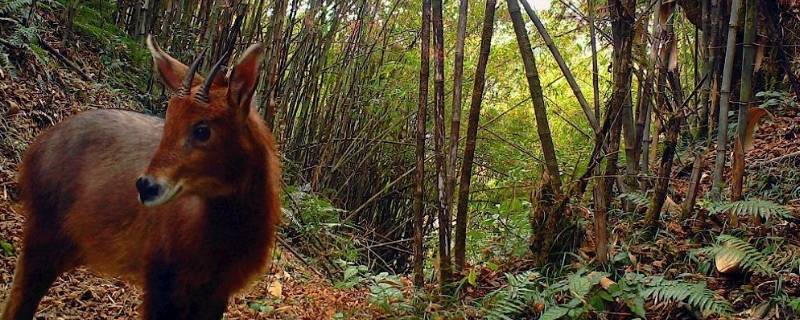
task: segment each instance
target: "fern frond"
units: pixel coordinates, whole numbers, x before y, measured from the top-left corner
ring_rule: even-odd
[[[531,304],[536,301],[543,302],[542,293],[536,289],[536,283],[531,280],[531,273],[527,272],[518,275],[506,274],[508,281],[508,285],[504,288],[495,291],[485,296],[482,305],[482,309],[484,309],[486,319],[502,319],[506,320],[515,319],[526,312]]]
[[[729,302],[724,299],[708,288],[704,282],[698,283],[690,283],[678,280],[666,280],[661,277],[653,277],[649,279],[648,286],[642,291],[642,295],[647,298],[664,301],[682,301],[706,314],[728,315],[732,313],[733,309]]]
[[[25,12],[30,5],[32,0],[11,0],[9,1],[3,1],[0,5],[0,15],[10,16],[13,15],[19,15]]]
[[[792,215],[786,207],[770,201],[755,199],[744,200],[728,203],[724,203],[712,206],[709,211],[713,214],[717,214],[721,213],[730,212],[739,216],[757,216],[767,221],[771,219],[779,218],[784,220],[793,219]]]
[[[629,201],[639,207],[646,207],[649,205],[650,201],[646,194],[637,192],[631,192],[627,193],[619,194],[619,198],[625,200]]]
[[[766,255],[761,251],[750,244],[749,242],[730,235],[721,235],[717,237],[718,244],[712,246],[699,249],[695,251],[696,253],[717,259],[723,257],[727,260],[736,262],[743,269],[757,274],[766,275],[770,275],[775,273],[775,268]]]

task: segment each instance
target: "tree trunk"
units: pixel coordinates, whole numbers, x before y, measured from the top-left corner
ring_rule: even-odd
[[[637,165],[636,170],[646,175],[649,171],[649,144],[651,116],[653,108],[652,103],[652,98],[654,90],[654,85],[658,55],[663,39],[659,26],[660,15],[657,9],[653,14],[651,30],[651,34],[654,40],[650,48],[650,55],[646,65],[647,71],[644,82],[640,84],[642,94],[640,95],[637,108],[636,125],[633,152],[636,157]],[[641,190],[645,191],[647,184],[645,181],[641,181],[640,186]],[[626,161],[632,161],[627,158]]]
[[[464,270],[465,262],[466,235],[468,218],[468,204],[478,125],[485,84],[486,68],[488,61],[493,33],[493,28],[496,5],[496,0],[487,0],[484,17],[478,61],[475,73],[466,135],[466,139],[460,176],[458,202],[456,216],[455,245],[454,249],[456,270]]]
[[[287,8],[289,0],[276,0],[273,13],[271,17],[271,24],[270,54],[268,57],[266,75],[267,73],[267,83],[266,83],[264,100],[262,103],[266,104],[265,119],[271,130],[276,126],[274,122],[278,104],[277,87],[280,80],[279,75],[279,62],[282,58],[283,48],[283,26],[286,15]]]
[[[701,93],[699,99],[699,106],[698,124],[696,134],[696,139],[705,139],[708,134],[708,123],[710,108],[709,104],[710,89],[712,80],[711,77],[712,64],[711,59],[711,49],[713,36],[711,34],[711,0],[702,0],[702,13],[703,17],[702,24],[702,34],[704,45],[701,50],[703,74],[707,79],[702,85]]]
[[[734,60],[736,48],[736,34],[739,22],[739,11],[741,4],[741,0],[732,0],[728,34],[725,60],[722,77],[722,84],[720,90],[720,104],[719,115],[715,166],[713,175],[712,196],[718,199],[721,199],[722,188],[724,188],[722,181],[725,164],[727,146],[728,114],[731,92],[731,85],[733,73]]]
[[[628,189],[636,189],[636,177],[638,174],[638,163],[639,153],[636,148],[636,131],[634,122],[631,98],[629,95],[623,104],[622,117],[621,116],[623,130],[625,158],[625,174],[622,185],[626,189],[622,191],[627,192]],[[626,208],[632,211],[630,203],[626,201]]]
[[[715,131],[719,125],[716,123],[719,111],[720,89],[722,66],[724,60],[722,56],[724,52],[721,49],[723,38],[724,13],[722,0],[711,0],[710,17],[711,21],[709,27],[710,28],[708,44],[709,61],[710,81],[708,113],[708,126],[707,139],[709,142],[709,146],[714,147],[711,145],[714,138]]]
[[[643,175],[648,175],[650,171],[650,159],[654,158],[656,149],[651,146],[658,144],[658,140],[660,128],[658,122],[656,122],[655,130],[651,133],[651,124],[653,123],[652,118],[654,106],[652,102],[648,102],[648,109],[646,117],[644,119],[644,126],[642,134],[642,154],[640,164],[640,168]],[[647,184],[643,180],[642,185],[642,190],[646,189]]]
[[[800,82],[794,72],[791,65],[791,57],[788,55],[784,46],[784,34],[783,27],[780,22],[780,14],[781,10],[776,0],[766,0],[761,3],[764,7],[762,11],[764,16],[766,17],[767,25],[769,29],[770,35],[774,35],[774,42],[777,53],[777,59],[789,81],[789,84],[796,96],[800,97]]]
[[[665,4],[661,9],[663,13],[661,19],[669,19],[658,23],[665,29],[661,31],[664,46],[658,59],[659,88],[658,93],[657,106],[661,108],[661,116],[666,118],[666,123],[662,124],[665,130],[664,151],[662,155],[654,187],[653,197],[645,215],[645,222],[647,226],[656,227],[660,220],[660,216],[667,194],[671,176],[672,167],[681,126],[685,114],[681,109],[684,105],[682,89],[677,60],[672,61],[672,56],[678,54],[677,41],[674,31],[674,4]],[[671,89],[672,95],[667,95],[667,86]],[[664,85],[666,81],[669,85]]]
[[[689,218],[694,209],[696,203],[703,165],[703,153],[696,153],[689,182],[689,187],[681,209],[681,215],[680,220],[684,221]]]
[[[654,188],[654,193],[652,201],[645,215],[645,224],[652,227],[657,226],[660,219],[660,214],[664,204],[667,194],[672,167],[677,145],[677,141],[680,131],[682,116],[675,115],[670,117],[665,125],[666,135],[664,145],[664,151],[661,158],[661,163],[658,170],[656,182]]]
[[[64,14],[64,18],[65,26],[62,37],[62,46],[67,47],[67,43],[70,43],[70,39],[72,35],[73,29],[73,25],[75,13],[80,4],[80,0],[67,0]]]
[[[513,25],[521,57],[523,61],[530,94],[532,99],[536,123],[546,167],[545,174],[548,185],[541,188],[552,190],[552,198],[563,201],[559,168],[547,117],[546,107],[536,64],[520,9],[518,0],[508,0],[508,9]],[[532,242],[540,248],[532,248],[537,257],[535,258],[540,266],[549,258],[550,249],[556,233],[556,227],[561,220],[563,212],[556,206],[549,206],[547,210],[545,226],[544,230],[536,230],[537,241]]]
[[[421,59],[419,85],[419,92],[418,109],[416,119],[416,167],[414,197],[414,278],[415,286],[420,287],[424,286],[424,240],[423,236],[424,218],[424,183],[425,175],[424,171],[425,157],[426,113],[428,98],[429,64],[430,54],[430,9],[431,5],[430,0],[423,0],[422,10],[421,43]]]
[[[436,166],[438,203],[437,203],[439,227],[439,273],[440,289],[447,293],[446,285],[450,282],[451,272],[450,247],[451,226],[450,213],[446,199],[447,161],[444,149],[444,138],[445,134],[444,119],[444,95],[445,91],[444,76],[444,40],[442,8],[442,0],[432,0],[432,17],[434,41],[434,84],[435,126],[434,130],[435,154],[435,162]]]

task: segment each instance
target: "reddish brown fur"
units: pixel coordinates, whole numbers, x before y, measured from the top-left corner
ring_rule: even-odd
[[[268,264],[280,212],[279,188],[280,171],[273,137],[257,113],[249,107],[262,49],[258,47],[245,53],[230,80],[214,81],[208,103],[200,103],[192,99],[197,87],[189,97],[175,97],[170,100],[166,120],[121,110],[99,110],[83,112],[44,132],[27,152],[20,169],[19,183],[27,217],[23,240],[23,250],[18,263],[11,294],[1,319],[31,319],[41,298],[58,275],[80,265],[85,265],[102,274],[121,277],[144,288],[143,319],[220,319],[230,297]],[[186,188],[171,201],[159,206],[146,207],[139,203],[134,182],[144,172],[182,182]],[[212,138],[204,145],[192,145],[187,139],[191,126],[205,120],[212,130]],[[187,68],[181,64],[172,70],[158,70],[181,78]],[[233,87],[244,84],[245,91]]]

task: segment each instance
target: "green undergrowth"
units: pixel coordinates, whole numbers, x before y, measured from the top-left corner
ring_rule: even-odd
[[[25,55],[31,55],[36,63],[43,65],[49,63],[49,57],[45,50],[39,45],[38,35],[40,31],[37,22],[42,19],[37,11],[31,11],[32,0],[0,0],[0,44],[0,71],[8,72],[12,77],[16,77],[18,73],[18,65],[15,60],[23,60]],[[36,5],[47,10],[52,10],[52,3],[47,1],[42,1]]]
[[[731,213],[739,216],[741,221],[763,220],[762,233],[756,233],[745,227],[706,230],[694,236],[679,235],[668,229],[661,230],[655,235],[634,228],[622,227],[623,238],[615,243],[609,263],[602,265],[575,254],[572,248],[560,253],[564,263],[554,263],[541,268],[519,268],[511,270],[502,265],[525,260],[526,213],[531,205],[522,198],[483,206],[475,216],[487,220],[470,229],[470,239],[479,239],[488,250],[468,250],[469,260],[473,262],[444,295],[431,286],[415,289],[409,286],[410,275],[397,275],[377,271],[364,263],[354,225],[346,221],[347,212],[336,208],[330,201],[302,187],[287,187],[284,194],[285,216],[283,232],[318,268],[328,271],[333,287],[342,290],[362,288],[367,290],[370,309],[354,314],[338,314],[338,318],[367,317],[386,319],[590,319],[623,315],[631,319],[664,318],[661,316],[733,319],[755,315],[768,319],[790,318],[800,314],[800,300],[791,293],[797,291],[794,274],[800,273],[800,248],[776,231],[798,221],[786,207],[776,202],[755,197],[735,202],[701,200],[699,210],[722,219]],[[637,214],[616,209],[608,213],[617,226],[636,226]],[[649,196],[637,193],[627,193],[620,196],[620,201],[631,201],[639,212],[649,206]],[[737,260],[739,273],[723,275],[716,270],[715,261],[722,258]],[[436,265],[431,265],[425,281],[434,283]],[[491,225],[504,225],[505,232]],[[761,282],[766,282],[768,286],[755,286]],[[674,219],[666,213],[663,219]]]
[[[0,0],[0,70],[15,78],[24,64],[31,60],[37,65],[46,67],[50,64],[61,63],[43,48],[39,40],[48,38],[45,34],[46,30],[50,30],[48,19],[57,19],[57,23],[61,25],[57,32],[63,32],[67,25],[63,18],[69,5],[74,5],[76,9],[73,20],[73,37],[86,37],[88,41],[64,41],[67,58],[77,62],[88,73],[100,73],[93,76],[94,83],[105,86],[112,91],[120,91],[138,97],[147,87],[151,74],[149,70],[150,56],[141,39],[132,38],[114,24],[115,3],[107,0],[78,1],[68,0]],[[97,54],[103,67],[96,71],[96,66],[85,65],[93,59],[86,59],[85,55]],[[35,3],[35,10],[30,9]],[[57,39],[64,35],[58,34]]]
[[[727,319],[749,318],[786,319],[800,315],[800,299],[796,298],[796,274],[800,272],[800,249],[789,240],[773,232],[754,234],[746,227],[703,232],[700,236],[714,236],[709,240],[688,238],[684,240],[666,230],[661,231],[654,240],[648,233],[628,230],[627,238],[618,242],[609,264],[599,265],[576,255],[564,254],[565,259],[572,262],[557,270],[551,266],[504,273],[488,260],[481,262],[467,271],[461,279],[456,279],[453,292],[444,296],[425,288],[404,295],[396,294],[404,287],[388,282],[379,285],[392,290],[371,290],[371,305],[388,319],[449,319],[456,318],[497,319],[592,319],[622,315],[629,319],[676,317]],[[766,229],[780,228],[797,222],[785,207],[768,200],[750,199],[737,202],[702,202],[703,210],[713,215],[734,213],[744,221],[762,218]],[[374,287],[373,275],[365,267],[351,266],[340,282],[352,286]],[[738,273],[722,275],[715,268],[715,259],[734,258],[740,265]],[[623,224],[635,224],[635,214],[612,210],[613,218]],[[642,207],[649,206],[644,195],[632,193],[620,197]],[[642,248],[656,248],[670,242],[658,255],[642,256]],[[681,248],[682,241],[697,249],[687,251]],[[713,243],[701,247],[695,243]],[[754,285],[762,282],[768,285],[762,287]]]
[[[76,32],[91,39],[93,44],[99,46],[101,61],[106,68],[105,73],[112,87],[124,89],[132,87],[140,91],[144,91],[150,76],[148,68],[150,64],[150,55],[148,51],[143,45],[141,39],[132,38],[114,24],[115,3],[107,0],[92,0],[90,1],[80,1],[77,5],[73,23]],[[73,0],[58,0],[63,7]]]
[[[282,233],[286,240],[293,245],[304,255],[324,272],[332,276],[348,273],[348,267],[358,265],[360,254],[355,236],[355,226],[344,219],[346,212],[334,206],[330,201],[319,195],[311,192],[307,186],[298,187],[290,186],[283,190],[283,210]]]

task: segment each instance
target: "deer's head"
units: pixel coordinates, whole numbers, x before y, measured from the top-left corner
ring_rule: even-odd
[[[216,63],[205,78],[196,72],[204,57],[204,53],[200,54],[190,66],[183,64],[160,49],[149,35],[147,44],[154,60],[154,69],[166,87],[174,93],[168,103],[163,135],[158,148],[145,171],[136,181],[140,202],[147,206],[156,206],[166,203],[182,194],[192,194],[207,198],[222,197],[236,192],[237,181],[243,173],[241,168],[252,164],[249,154],[255,146],[248,120],[250,116],[252,99],[257,85],[259,71],[264,49],[260,44],[251,45],[236,63],[227,77],[224,65],[229,51]]]

